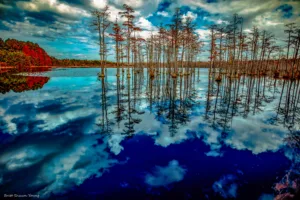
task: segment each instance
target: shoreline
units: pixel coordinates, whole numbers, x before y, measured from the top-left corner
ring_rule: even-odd
[[[23,68],[25,69],[29,69],[44,68],[99,68],[99,69],[102,67],[98,66],[30,66],[28,67]],[[18,67],[8,66],[0,66],[0,72],[1,70],[18,69]],[[107,66],[104,68],[117,68],[117,66],[113,65],[115,66]],[[126,67],[128,66],[122,66],[124,67],[119,67],[120,69],[123,68],[133,68],[132,66]],[[198,68],[210,68],[208,67],[198,66],[200,67],[195,67]],[[145,67],[143,68],[148,68],[146,67]]]

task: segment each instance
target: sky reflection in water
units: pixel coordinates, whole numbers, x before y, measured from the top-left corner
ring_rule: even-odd
[[[40,77],[39,82],[26,87],[10,88],[17,83],[2,85],[3,90],[0,96],[0,192],[7,194],[38,194],[44,198],[63,196],[73,198],[89,199],[95,197],[109,199],[131,198],[136,199],[247,199],[272,199],[276,195],[275,184],[281,182],[288,170],[298,166],[297,148],[289,143],[290,134],[299,131],[299,112],[291,112],[286,115],[284,104],[278,109],[278,105],[285,100],[285,92],[281,99],[282,80],[258,79],[241,78],[230,81],[226,78],[219,86],[213,80],[209,81],[208,69],[201,69],[199,77],[197,71],[189,78],[178,79],[177,83],[163,75],[158,76],[152,81],[138,73],[129,80],[124,75],[117,79],[115,69],[108,69],[106,80],[98,80],[97,75],[98,69],[56,69],[48,72],[36,73],[25,76],[28,84],[36,76]],[[255,86],[249,95],[249,83]],[[17,78],[10,77],[10,81]]]

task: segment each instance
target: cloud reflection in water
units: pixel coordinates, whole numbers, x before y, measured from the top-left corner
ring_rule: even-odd
[[[75,74],[77,69],[63,70],[64,76],[59,76],[60,71],[46,72],[51,78],[45,86],[40,90],[17,93],[10,92],[0,97],[0,102],[8,102],[0,105],[0,126],[2,134],[11,138],[1,146],[0,161],[0,179],[5,192],[14,192],[17,187],[20,192],[36,192],[44,197],[67,192],[75,186],[79,186],[92,177],[100,177],[116,164],[120,163],[117,157],[127,150],[121,145],[129,136],[140,135],[146,135],[153,139],[155,145],[167,149],[171,146],[198,139],[211,149],[200,153],[210,157],[223,157],[229,152],[224,149],[228,147],[237,150],[246,150],[256,155],[266,152],[276,152],[282,148],[286,148],[283,141],[287,134],[287,130],[283,126],[266,123],[266,119],[273,117],[278,103],[277,98],[265,105],[264,112],[258,112],[254,115],[249,114],[246,118],[237,112],[230,122],[230,128],[225,119],[222,104],[215,110],[207,111],[207,101],[206,96],[208,89],[202,86],[208,84],[208,80],[204,70],[200,82],[195,79],[185,102],[180,100],[180,95],[171,101],[173,95],[164,93],[164,91],[173,92],[164,88],[158,89],[161,83],[153,81],[152,89],[146,84],[146,80],[141,79],[140,86],[132,84],[128,96],[126,85],[128,80],[120,80],[120,84],[126,86],[118,91],[116,76],[108,76],[104,86],[92,73],[83,77],[77,76],[71,78],[67,76],[69,71]],[[173,160],[166,166],[158,166],[154,172],[146,175],[145,183],[153,187],[166,185],[183,180],[188,169],[181,167],[178,160]],[[237,187],[227,175],[213,184],[213,189],[224,197],[236,197]],[[22,176],[25,171],[29,173],[27,178],[17,182],[13,182]],[[280,95],[267,90],[265,96]],[[109,127],[110,135],[103,132],[102,127]],[[208,101],[212,104],[217,100],[215,96]],[[107,103],[103,105],[103,96],[104,95]],[[127,129],[131,129],[134,131],[128,134]],[[176,92],[179,93],[179,86],[176,86]],[[103,115],[103,109],[108,114]],[[115,74],[110,70],[110,74]],[[223,186],[225,181],[227,186]]]

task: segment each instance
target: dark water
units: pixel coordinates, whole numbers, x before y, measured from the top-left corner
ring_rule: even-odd
[[[299,81],[276,80],[266,77],[259,78],[242,76],[238,79],[229,79],[224,75],[221,83],[215,82],[213,73],[210,77],[207,69],[196,70],[189,76],[184,76],[176,81],[162,73],[152,80],[148,78],[147,72],[134,74],[128,80],[125,73],[119,78],[115,77],[116,69],[108,69],[106,79],[100,79],[96,76],[100,69],[82,69],[56,69],[48,72],[0,76],[0,176],[0,187],[1,199],[4,194],[37,195],[41,198],[72,199],[253,199],[269,200],[281,194],[290,195],[296,198],[299,179]]]

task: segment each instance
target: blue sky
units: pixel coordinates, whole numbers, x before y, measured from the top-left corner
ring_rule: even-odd
[[[0,34],[3,39],[12,38],[22,40],[36,42],[41,46],[52,56],[59,58],[94,59],[98,59],[98,47],[95,39],[97,33],[89,26],[92,20],[91,11],[97,9],[101,9],[107,4],[110,8],[110,20],[113,22],[117,16],[119,11],[122,11],[122,5],[126,3],[135,9],[135,23],[143,29],[140,36],[147,38],[151,33],[155,34],[159,25],[168,25],[170,21],[175,8],[179,7],[183,14],[183,18],[188,16],[194,19],[200,38],[204,41],[208,41],[208,35],[207,26],[211,24],[225,24],[229,22],[232,15],[236,13],[244,18],[244,27],[246,31],[251,29],[254,25],[260,28],[260,30],[266,30],[272,32],[278,39],[279,44],[283,44],[284,34],[284,24],[294,22],[299,25],[300,23],[300,1],[294,0],[245,0],[241,1],[197,0],[187,0],[183,1],[177,0],[16,0],[12,1],[8,0],[0,0]],[[110,46],[108,60],[114,60],[113,46]],[[202,60],[207,60],[208,52],[202,54]]]

